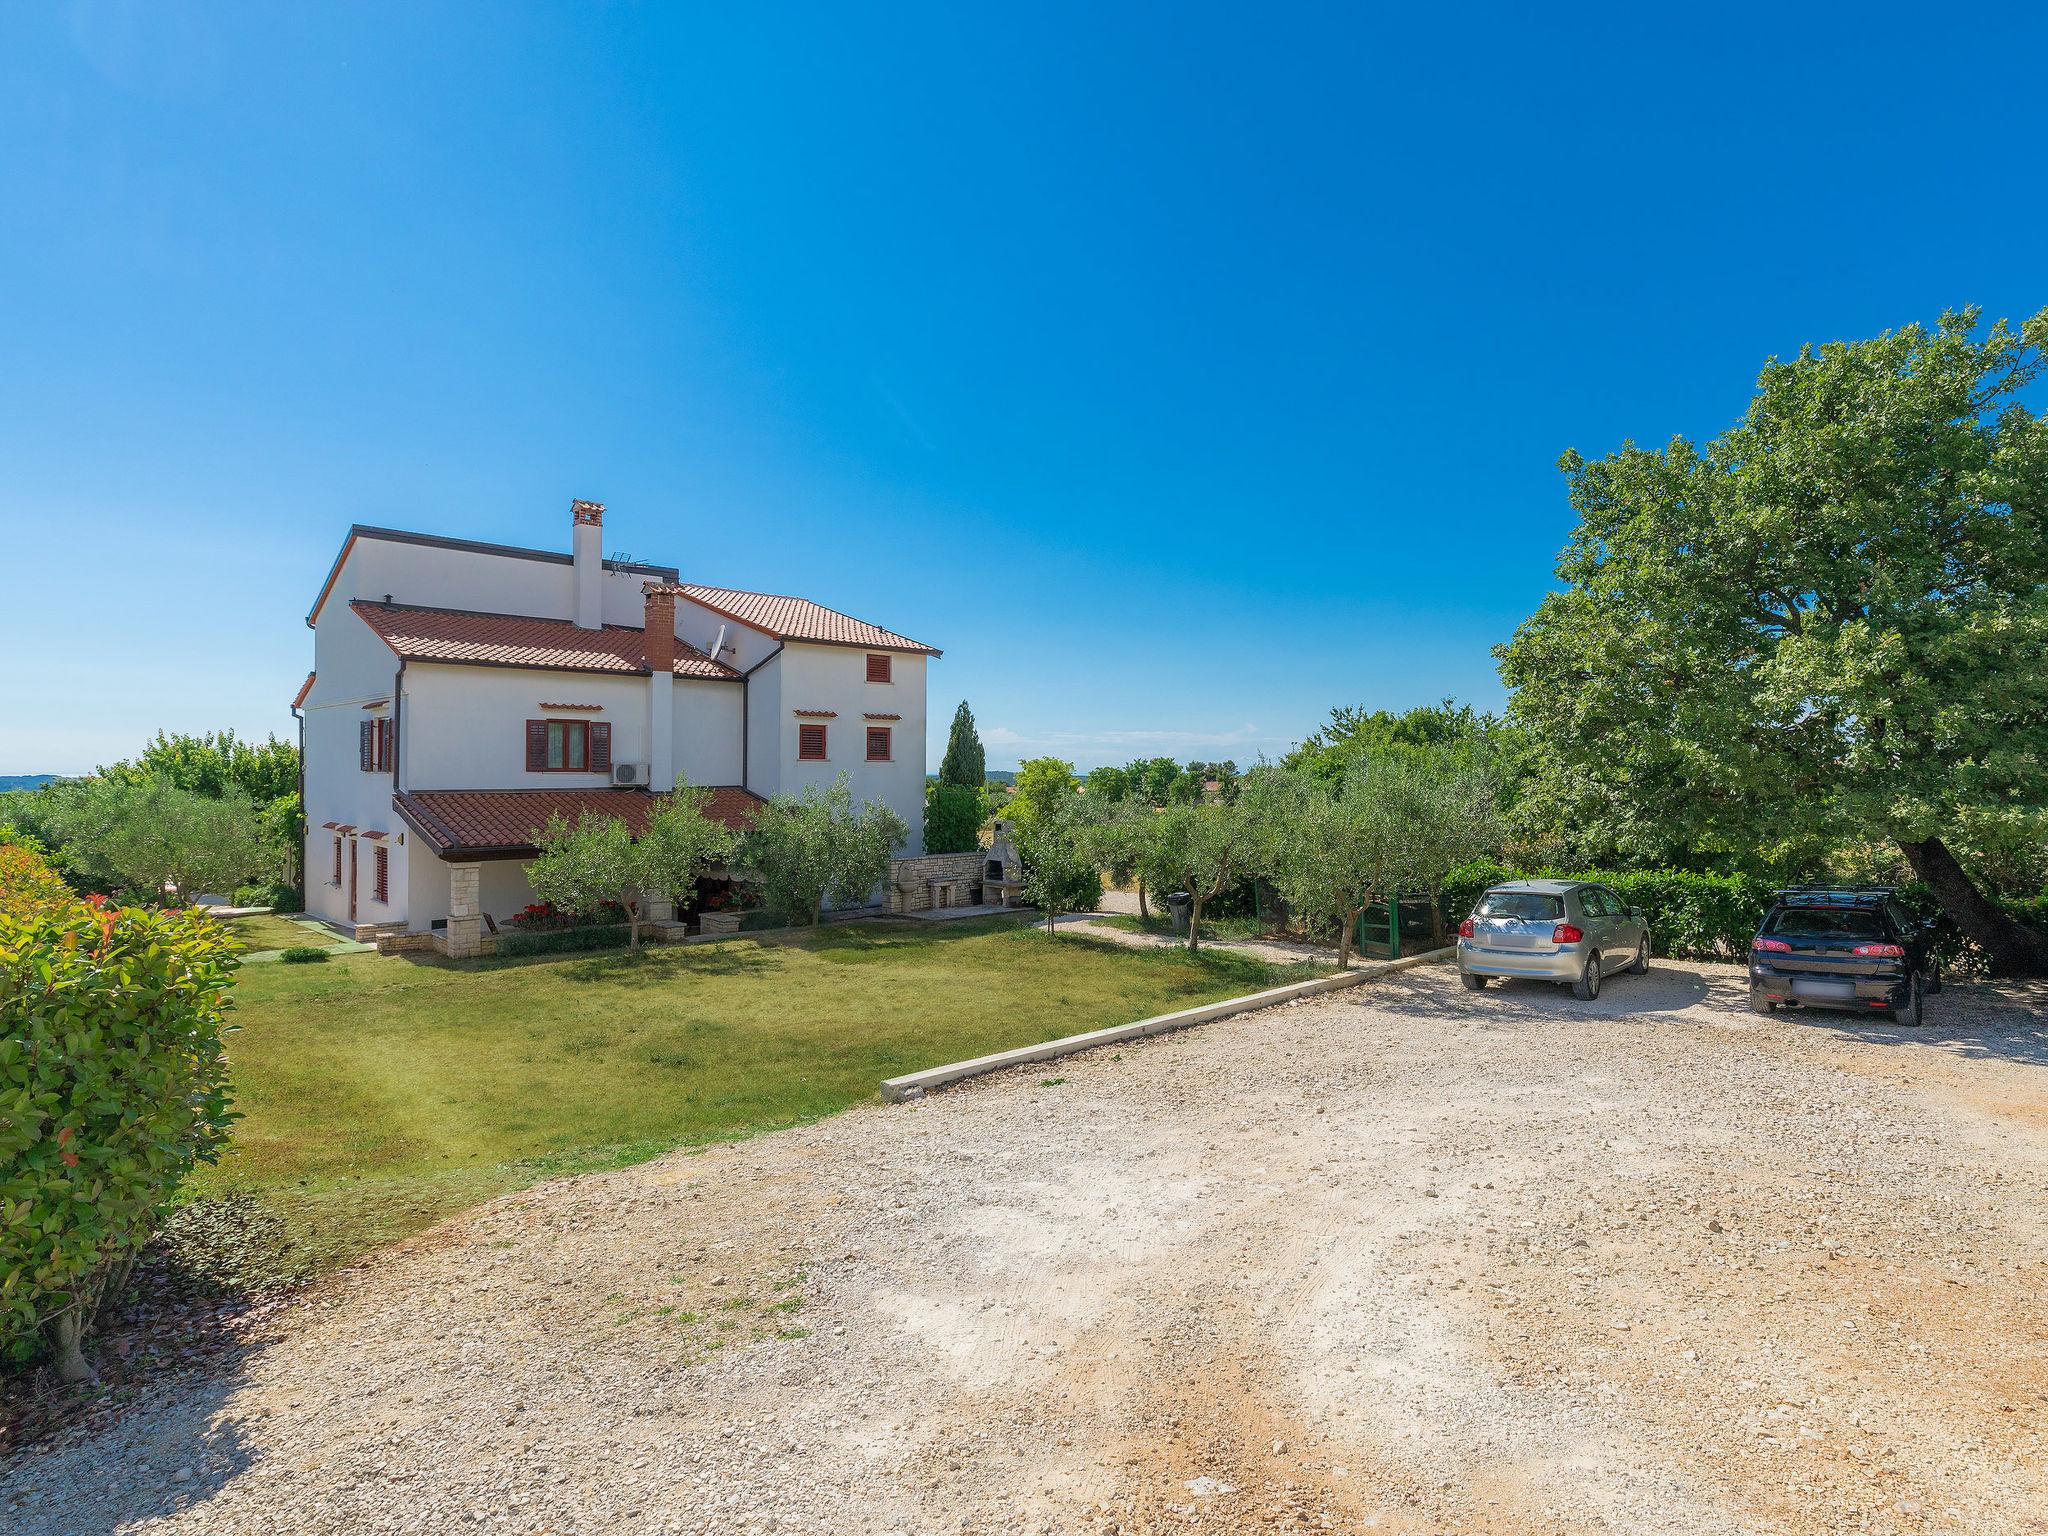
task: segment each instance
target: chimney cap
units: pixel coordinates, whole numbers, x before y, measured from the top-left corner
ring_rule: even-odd
[[[683,595],[685,590],[680,584],[649,580],[642,585],[643,594],[650,597],[677,597]]]
[[[600,526],[605,509],[604,503],[579,499],[572,501],[572,518],[574,523]]]

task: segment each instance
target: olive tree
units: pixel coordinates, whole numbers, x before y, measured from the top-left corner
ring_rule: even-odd
[[[1204,905],[1224,892],[1255,863],[1257,825],[1240,800],[1171,805],[1156,813],[1141,868],[1156,890],[1180,888],[1192,898],[1187,946],[1191,952],[1199,949],[1199,926]]]
[[[1454,866],[1492,850],[1499,838],[1492,781],[1484,771],[1457,757],[1424,751],[1358,759],[1334,782],[1313,768],[1256,770],[1247,780],[1240,800],[1252,825],[1257,865],[1292,910],[1336,926],[1340,967],[1349,964],[1352,936],[1362,914],[1381,902],[1415,890],[1430,894],[1435,932],[1442,932],[1437,897]]]
[[[647,897],[686,890],[707,872],[729,862],[739,841],[735,834],[704,812],[711,792],[678,779],[675,791],[655,799],[644,828],[636,839],[620,818],[585,813],[573,824],[556,814],[536,838],[540,852],[528,868],[529,883],[543,899],[569,912],[594,912],[608,901],[619,901],[627,910],[630,946],[638,950]]]
[[[55,787],[46,823],[61,842],[66,861],[83,882],[105,889],[136,891],[154,902],[183,904],[204,891],[228,891],[270,865],[258,806],[232,785],[215,797],[183,789],[160,775],[142,775],[87,779]]]
[[[767,904],[795,921],[817,924],[828,901],[846,906],[866,901],[887,876],[891,852],[905,841],[909,830],[901,817],[886,805],[872,800],[855,805],[847,776],[842,771],[827,790],[809,786],[799,796],[777,795],[761,809],[741,843],[739,859],[760,877]]]

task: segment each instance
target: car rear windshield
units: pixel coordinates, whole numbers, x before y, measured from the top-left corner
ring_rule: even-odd
[[[1774,912],[1766,922],[1764,933],[1791,938],[1864,940],[1885,938],[1878,912],[1868,908],[1834,907],[1783,907]]]
[[[1528,921],[1557,921],[1563,917],[1563,904],[1561,896],[1534,892],[1492,891],[1483,896],[1477,909],[1477,916]]]

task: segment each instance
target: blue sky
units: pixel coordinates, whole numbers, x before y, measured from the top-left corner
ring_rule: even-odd
[[[1976,303],[2014,317],[2048,304],[2048,113],[2037,79],[2048,30],[2041,6],[1672,8],[1038,7],[96,3],[0,10],[0,772],[77,771],[130,752],[158,727],[284,733],[312,640],[300,621],[350,521],[564,548],[572,497],[609,503],[607,543],[711,583],[798,592],[942,645],[930,686],[935,764],[953,703],[971,699],[998,767],[1049,750],[1085,766],[1153,752],[1243,760],[1286,749],[1336,704],[1503,703],[1489,652],[1540,599],[1570,524],[1556,456],[1715,430],[1737,414],[1763,357]]]

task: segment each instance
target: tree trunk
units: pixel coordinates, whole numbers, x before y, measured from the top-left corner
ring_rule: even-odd
[[[1938,901],[1963,934],[1987,952],[1992,976],[2048,976],[2048,938],[2011,917],[1978,889],[1939,836],[1920,841],[1899,843],[1916,876],[1931,888]]]
[[[1199,890],[1190,891],[1191,903],[1189,921],[1189,929],[1186,947],[1190,953],[1197,952],[1199,945],[1199,926],[1203,904],[1203,897]]]
[[[46,1335],[52,1351],[54,1369],[60,1381],[68,1385],[97,1380],[96,1373],[84,1356],[80,1347],[85,1328],[86,1310],[82,1302],[74,1305],[45,1323]]]
[[[1142,923],[1148,920],[1147,897],[1144,879],[1141,875],[1136,881],[1136,891],[1138,903],[1138,915]]]
[[[1350,950],[1350,938],[1356,919],[1356,914],[1343,910],[1339,916],[1338,955],[1340,970],[1348,969]]]

